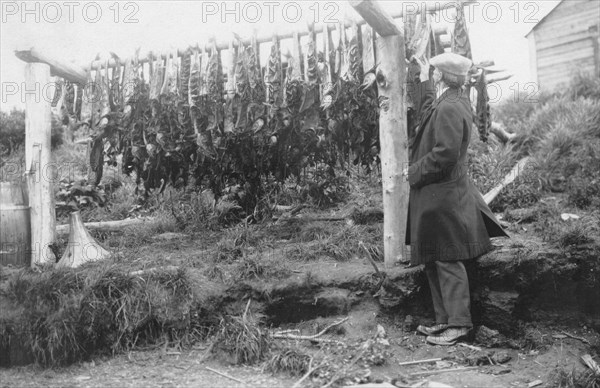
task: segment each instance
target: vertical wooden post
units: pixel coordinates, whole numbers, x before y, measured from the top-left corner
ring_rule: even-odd
[[[377,71],[380,113],[379,127],[381,154],[384,216],[384,247],[386,267],[391,267],[403,258],[408,211],[409,187],[402,177],[403,168],[408,167],[408,148],[405,98],[406,98],[405,82],[406,78],[405,57],[405,44],[402,35],[387,36],[377,39],[377,53],[382,53]]]
[[[405,86],[406,74],[405,51],[405,43],[403,33],[398,27],[392,18],[383,11],[377,2],[371,0],[350,1],[350,3],[369,25],[380,35],[377,39],[376,58],[377,67],[376,74],[376,80],[378,85],[380,113],[379,128],[381,150],[380,154],[382,173],[384,220],[384,259],[386,268],[393,267],[403,257],[408,209],[409,187],[402,177],[402,170],[408,166],[408,148],[405,97],[406,93]]]
[[[27,63],[25,70],[25,87],[26,121],[26,146],[25,150],[31,225],[31,246],[32,250],[31,261],[32,266],[45,263],[55,263],[54,255],[49,245],[55,242],[55,230],[56,224],[53,187],[53,181],[57,178],[56,169],[51,160],[51,106],[48,96],[43,95],[50,82],[50,65],[41,63]]]

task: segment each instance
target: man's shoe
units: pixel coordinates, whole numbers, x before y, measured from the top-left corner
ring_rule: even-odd
[[[437,345],[448,346],[454,345],[458,340],[463,338],[467,336],[469,331],[468,327],[451,327],[439,334],[428,336],[426,339],[428,343]]]
[[[448,324],[435,324],[437,325],[429,326],[420,325],[417,327],[417,331],[427,336],[438,334],[442,332],[448,328]]]

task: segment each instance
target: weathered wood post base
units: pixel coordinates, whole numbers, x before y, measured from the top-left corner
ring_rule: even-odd
[[[25,69],[25,88],[24,92],[26,108],[26,147],[25,151],[31,226],[31,266],[55,262],[55,257],[49,246],[55,242],[55,230],[56,224],[53,185],[54,180],[57,179],[56,168],[51,161],[51,108],[50,99],[43,94],[50,82],[50,65],[41,63],[28,63]]]

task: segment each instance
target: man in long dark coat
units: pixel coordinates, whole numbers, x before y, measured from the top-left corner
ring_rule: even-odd
[[[409,136],[410,154],[410,166],[406,172],[410,186],[409,210],[406,243],[411,245],[411,265],[424,264],[431,291],[437,324],[431,327],[419,326],[418,331],[426,335],[428,342],[441,345],[451,345],[467,335],[471,327],[469,282],[463,261],[478,257],[491,249],[490,237],[507,236],[467,174],[467,153],[473,123],[471,102],[463,86],[472,63],[469,59],[456,54],[445,53],[430,59],[434,67],[433,82],[429,81],[430,63],[418,61],[421,66],[420,84],[417,91],[416,106],[420,124],[416,132]]]

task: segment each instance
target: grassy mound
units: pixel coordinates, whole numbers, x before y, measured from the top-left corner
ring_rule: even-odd
[[[474,166],[473,176],[480,190],[486,192],[503,177],[518,160],[526,155],[531,157],[529,164],[523,174],[508,188],[503,191],[492,205],[493,210],[498,211],[527,207],[536,203],[543,195],[551,193],[564,193],[569,205],[581,209],[586,209],[600,206],[600,79],[578,74],[573,79],[569,87],[558,93],[538,96],[536,100],[519,99],[506,101],[495,108],[495,119],[503,123],[518,136],[512,144],[504,145],[492,141],[489,145],[474,142],[474,151],[471,159]]]
[[[4,268],[2,287],[0,298],[4,311],[12,313],[1,315],[0,328],[0,346],[4,352],[13,351],[10,347],[11,341],[18,341],[22,346],[23,358],[44,365],[62,365],[89,358],[94,353],[113,353],[161,340],[180,342],[190,340],[190,335],[200,333],[200,326],[194,311],[198,311],[198,303],[192,291],[190,278],[184,269],[168,268],[131,272],[123,269],[123,264],[105,263],[98,265],[88,265],[78,269],[55,269],[40,273],[25,271],[7,273]]]

